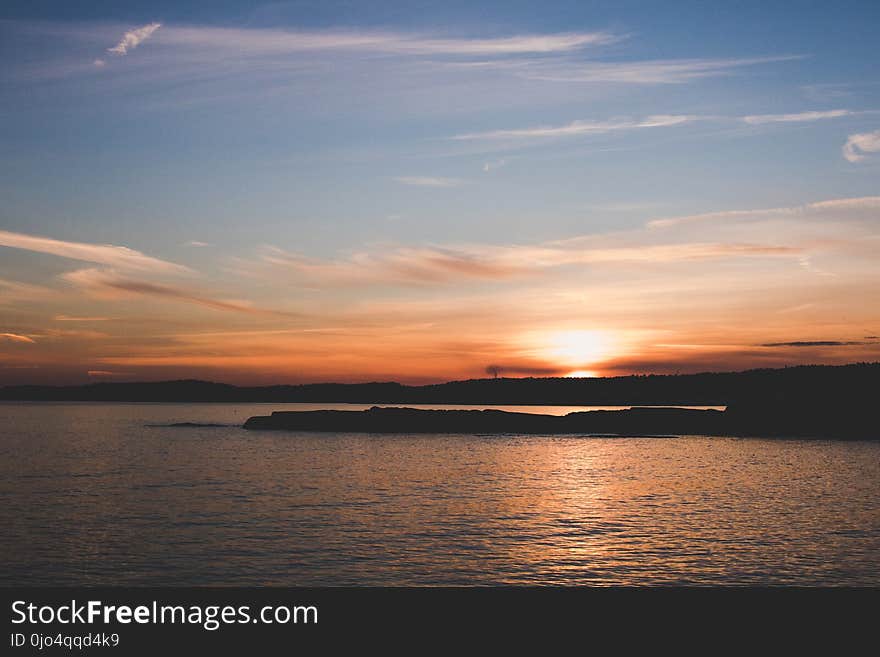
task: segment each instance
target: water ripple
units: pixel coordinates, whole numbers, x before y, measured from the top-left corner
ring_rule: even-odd
[[[267,585],[607,584],[880,584],[880,443],[683,437],[665,440],[538,436],[392,436],[256,433],[234,427],[160,426],[177,423],[238,425],[249,415],[267,413],[263,405],[62,404],[54,405],[1,405],[0,524],[1,584]]]

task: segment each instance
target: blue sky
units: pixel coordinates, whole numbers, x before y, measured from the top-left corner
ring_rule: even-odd
[[[56,288],[71,267],[66,256],[21,247],[23,235],[81,244],[111,244],[186,266],[203,278],[185,284],[224,297],[262,304],[285,289],[281,305],[335,313],[363,293],[338,284],[339,266],[406,260],[425,249],[497,266],[501,248],[534,249],[565,240],[617,240],[655,246],[655,234],[639,233],[657,219],[717,213],[803,207],[820,201],[874,198],[880,172],[879,4],[872,2],[672,2],[203,2],[12,2],[0,7],[0,229],[14,235],[4,242],[0,279]],[[497,299],[500,273],[477,268],[476,280],[417,293],[449,302],[489,286]],[[19,302],[10,335],[39,335],[40,310],[25,311]],[[405,302],[413,294],[384,275],[369,298]],[[293,269],[278,279],[260,269],[279,262],[271,253],[293,254]],[[504,294],[531,293],[534,286],[513,282]],[[302,283],[305,268],[334,279]],[[568,272],[563,280],[570,287],[584,272]]]

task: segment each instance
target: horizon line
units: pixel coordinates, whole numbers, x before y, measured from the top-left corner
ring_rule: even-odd
[[[586,377],[556,376],[490,377],[448,380],[435,383],[410,384],[392,380],[383,381],[343,382],[337,381],[298,383],[275,383],[252,385],[229,383],[222,381],[199,379],[128,380],[112,381],[107,380],[76,384],[9,384],[0,386],[0,390],[19,388],[82,388],[101,385],[154,385],[180,383],[197,383],[240,388],[265,388],[278,387],[337,386],[397,385],[403,387],[418,388],[462,383],[487,381],[566,380],[578,381],[589,380],[604,380],[646,377],[685,377],[711,375],[740,374],[762,371],[778,371],[802,368],[842,368],[866,366],[880,366],[880,361],[857,361],[843,364],[830,364],[808,363],[775,367],[759,367],[740,370],[710,370],[687,373],[637,373],[609,376]]]

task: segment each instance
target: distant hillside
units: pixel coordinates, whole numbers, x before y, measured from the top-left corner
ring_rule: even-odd
[[[119,383],[104,382],[80,386],[12,386],[0,388],[0,400],[27,401],[227,402],[328,402],[404,404],[435,403],[466,404],[649,405],[690,404],[696,405],[765,404],[871,404],[880,386],[880,363],[863,363],[840,366],[801,366],[778,369],[760,369],[736,372],[683,375],[645,375],[603,378],[508,378],[469,380],[422,386],[410,386],[392,383],[279,385],[256,387],[244,387],[195,380]]]

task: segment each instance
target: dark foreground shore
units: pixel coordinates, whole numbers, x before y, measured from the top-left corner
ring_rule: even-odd
[[[489,410],[431,410],[375,407],[362,411],[279,411],[267,416],[255,416],[248,419],[243,428],[254,430],[268,430],[385,433],[572,434],[634,436],[683,435],[789,437],[802,437],[855,440],[880,438],[880,434],[863,414],[850,412],[845,415],[828,409],[754,406],[750,408],[732,407],[725,411],[672,408],[655,408],[639,407],[625,410],[576,412],[561,416]]]

